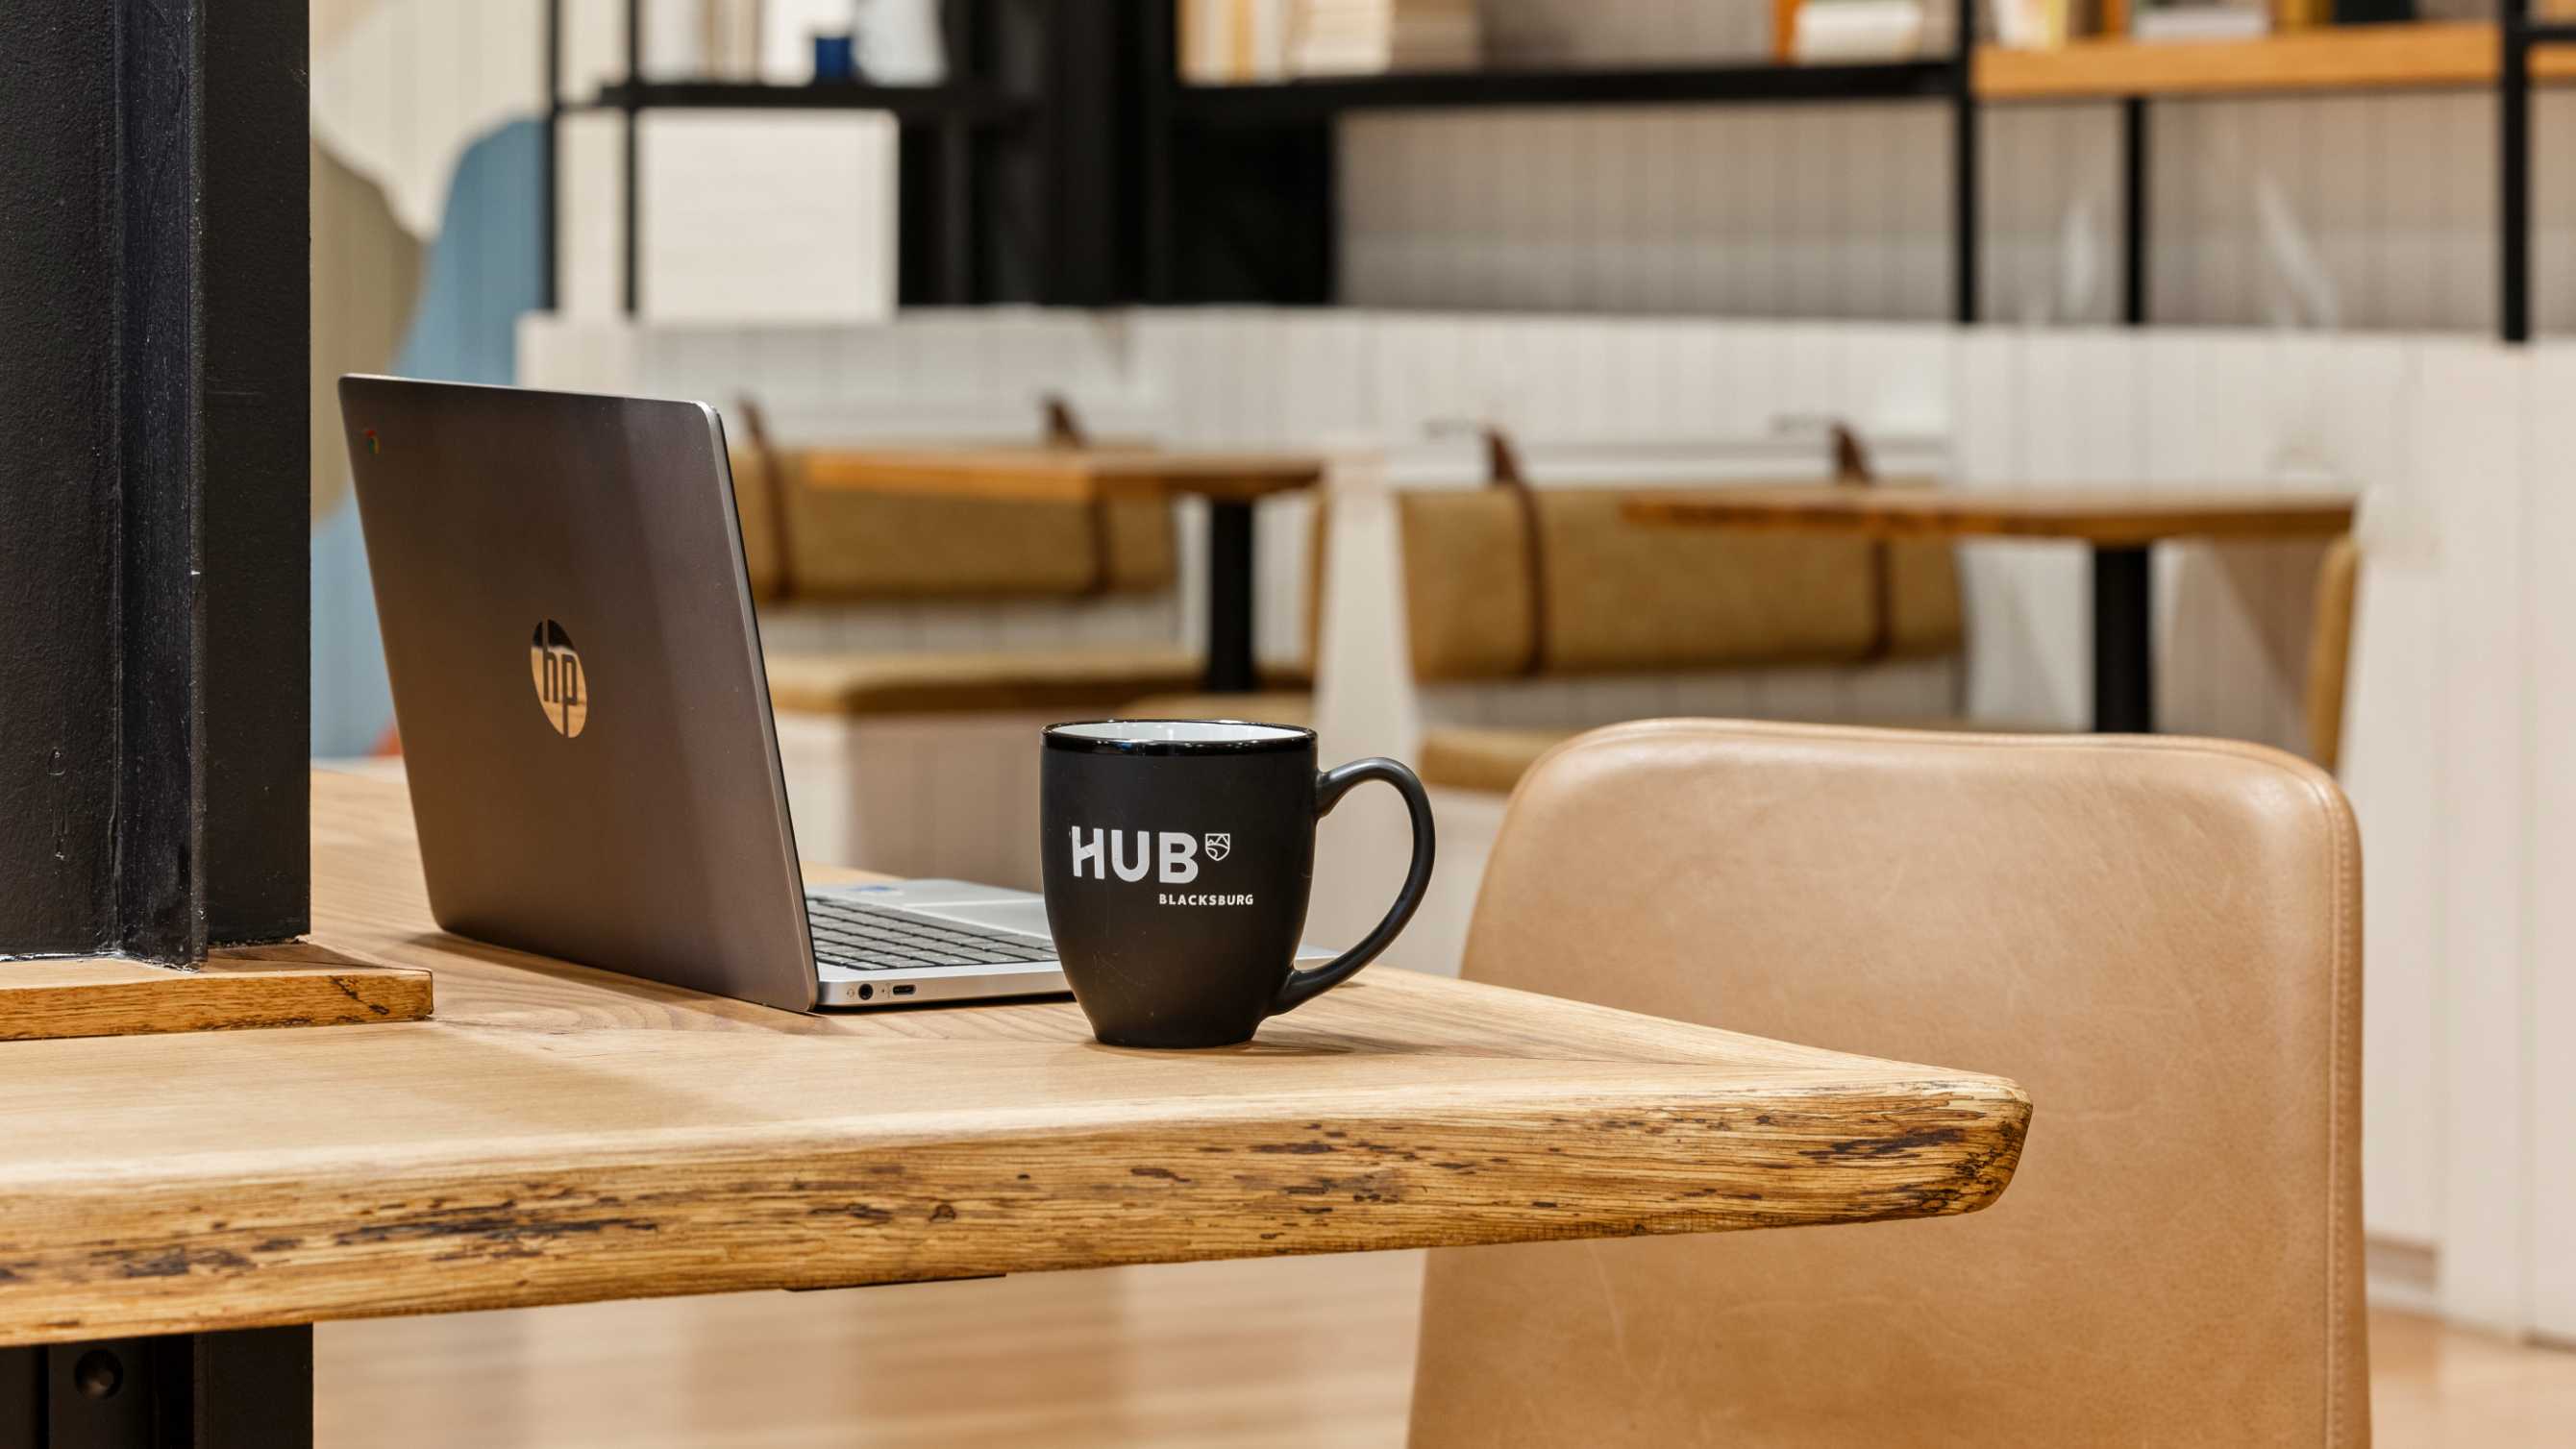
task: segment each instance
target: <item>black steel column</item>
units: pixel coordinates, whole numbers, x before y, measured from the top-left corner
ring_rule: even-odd
[[[1243,693],[1256,688],[1255,632],[1254,503],[1210,500],[1208,504],[1207,652],[1203,688],[1210,693]]]
[[[2123,322],[2130,326],[2142,326],[2149,320],[2149,263],[2149,117],[2145,98],[2132,96],[2122,100],[2122,128],[2124,175],[2124,281]]]
[[[2501,0],[2501,49],[2498,92],[2500,189],[2499,198],[2499,229],[2500,335],[2504,341],[2518,343],[2529,341],[2530,225],[2530,111],[2529,62],[2531,42],[2528,0]]]
[[[2156,729],[2153,648],[2152,550],[2140,547],[2097,547],[2092,555],[2093,729],[2106,733],[2151,733]]]
[[[622,92],[622,224],[623,312],[631,318],[640,312],[640,97],[643,78],[641,0],[626,0],[626,85]]]
[[[1968,325],[1979,318],[1979,142],[1978,105],[1973,82],[1977,7],[1974,0],[1959,0],[1953,73],[1954,151],[1954,320]]]
[[[0,1351],[0,1445],[12,1449],[309,1449],[313,1441],[312,1329],[297,1326],[218,1333],[118,1339]]]
[[[0,634],[0,953],[122,951],[153,959],[190,960],[212,942],[282,938],[302,931],[307,917],[308,181],[304,0],[228,0],[219,6],[12,0],[0,12],[0,331],[11,351],[0,380]]]
[[[1143,169],[1140,224],[1143,250],[1142,299],[1148,304],[1167,305],[1178,299],[1178,224],[1176,136],[1176,92],[1180,83],[1176,6],[1150,3],[1142,7],[1139,35],[1142,72],[1140,80]]]
[[[544,91],[546,97],[540,194],[541,260],[540,295],[542,309],[551,313],[558,309],[560,132],[564,109],[561,80],[562,0],[547,0],[543,45],[545,74]]]
[[[939,297],[946,305],[961,306],[976,301],[976,260],[974,147],[977,118],[953,106],[937,120],[939,221]],[[951,3],[941,6],[948,83],[959,86],[980,72],[975,60],[979,34],[972,4]]]

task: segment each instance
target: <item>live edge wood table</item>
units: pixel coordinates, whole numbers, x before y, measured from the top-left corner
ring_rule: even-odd
[[[1044,445],[1024,447],[900,448],[817,451],[808,461],[808,481],[818,487],[1049,501],[1108,501],[1196,496],[1207,500],[1207,651],[1203,689],[1211,693],[1242,693],[1256,688],[1254,505],[1261,497],[1314,487],[1324,475],[1323,459],[1303,454],[1165,451],[1149,447]]]
[[[2187,538],[2230,540],[2328,538],[2350,531],[2355,507],[2350,497],[2243,491],[1988,490],[1812,485],[1699,490],[1685,495],[1639,495],[1622,508],[1627,517],[1644,523],[1812,533],[1875,539],[1989,538],[2051,540],[2086,544],[2092,550],[2093,726],[2100,732],[2149,733],[2155,729],[2151,547],[2159,542]]]
[[[1267,1026],[1244,1048],[1173,1054],[1100,1048],[1070,1002],[800,1017],[448,938],[430,924],[406,796],[400,784],[321,773],[314,778],[314,936],[366,956],[436,971],[435,1019],[377,1026],[0,1044],[0,1346],[0,1443],[286,1445],[309,1442],[310,1324],[345,1318],[767,1288],[807,1289],[1169,1261],[1851,1222],[1965,1213],[1993,1202],[2015,1169],[2030,1107],[2017,1085],[1992,1076],[1862,1058],[1383,967]],[[116,1438],[117,1414],[176,1400],[212,1429],[189,1441]]]

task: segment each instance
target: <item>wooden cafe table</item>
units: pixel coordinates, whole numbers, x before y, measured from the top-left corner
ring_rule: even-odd
[[[806,478],[815,487],[1028,500],[1081,502],[1199,497],[1208,501],[1206,605],[1208,636],[1203,690],[1212,693],[1239,693],[1256,689],[1254,504],[1267,495],[1315,487],[1324,474],[1324,460],[1312,455],[1162,450],[1147,446],[1057,445],[819,449],[808,458]]]
[[[2292,495],[2249,489],[2181,492],[2104,489],[1973,490],[1826,484],[1698,490],[1687,494],[1640,494],[1622,509],[1629,518],[1645,523],[1808,533],[1884,540],[1998,538],[2084,543],[2092,551],[2093,727],[2099,732],[2150,733],[2155,729],[2151,547],[2158,542],[2188,538],[2241,541],[2328,538],[2350,531],[2355,505],[2350,496]]]
[[[11,1375],[48,1374],[58,1413],[82,1409],[100,1348],[134,1357],[145,1334],[195,1353],[197,1387],[262,1447],[310,1442],[294,1368],[310,1375],[310,1324],[337,1319],[756,1289],[810,1289],[1172,1261],[1853,1222],[1967,1213],[1992,1203],[2013,1175],[2031,1106],[2015,1083],[1989,1075],[1870,1059],[1383,967],[1264,1028],[1243,1048],[1173,1054],[1100,1048],[1069,1001],[802,1017],[445,937],[429,921],[407,799],[400,783],[318,773],[313,800],[313,937],[323,945],[436,972],[434,1019],[385,1025],[0,1043],[0,1441],[8,1441]]]

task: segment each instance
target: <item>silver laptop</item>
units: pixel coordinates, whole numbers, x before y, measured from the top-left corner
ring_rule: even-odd
[[[796,1011],[1015,997],[1064,991],[1039,896],[953,880],[807,889],[799,871],[719,417],[705,405],[347,376],[339,390],[433,917],[443,929],[465,937]]]

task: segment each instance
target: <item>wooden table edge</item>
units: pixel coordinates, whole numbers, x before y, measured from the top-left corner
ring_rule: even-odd
[[[934,450],[811,450],[803,466],[808,485],[821,490],[1056,503],[1143,500],[1188,496],[1239,502],[1314,488],[1321,483],[1326,466],[1321,456],[1133,451],[1055,456],[1037,448],[1020,453],[944,453]]]
[[[1793,532],[1887,539],[1995,538],[2082,542],[2101,547],[2144,546],[2167,540],[2189,538],[2256,540],[2328,539],[2350,532],[2357,505],[2351,499],[2320,496],[2284,498],[2241,506],[2180,499],[2170,510],[2111,500],[2092,506],[2053,494],[2046,509],[2034,509],[2011,493],[1948,492],[1934,510],[1858,489],[1819,492],[1812,498],[1756,493],[1741,499],[1642,492],[1622,503],[1622,517],[1649,526],[1721,528],[1749,532]]]
[[[1720,1230],[1964,1213],[1993,1202],[2016,1168],[2031,1105],[2018,1085],[1987,1075],[1858,1057],[1504,988],[1381,968],[1224,1054],[1132,1053],[1089,1045],[1069,1005],[1019,1005],[838,1017],[789,1014],[460,942],[429,925],[403,784],[315,774],[315,955],[333,950],[439,972],[439,1018],[354,1032],[264,1031],[0,1045],[0,1063],[40,1077],[16,1102],[0,1197],[0,1345],[745,1289],[826,1287],[1199,1259]],[[269,1063],[295,1083],[249,1123],[177,1113],[125,1086],[138,1070],[191,1092]],[[449,1124],[442,1096],[410,1086],[509,1067],[528,1092],[593,1087],[523,1115],[484,1087],[480,1118]],[[902,1070],[992,1071],[1009,1089],[835,1097],[821,1083]],[[710,1091],[701,1109],[674,1118],[650,1103],[700,1073],[767,1073],[758,1092]],[[106,1091],[115,1110],[81,1121],[85,1090]],[[328,1114],[332,1130],[307,1137],[294,1128],[304,1111]],[[161,1153],[130,1147],[181,1130]]]
[[[1146,1121],[1068,1130],[1035,1121],[908,1143],[840,1143],[827,1131],[708,1133],[704,1142],[544,1147],[457,1166],[408,1162],[393,1143],[366,1182],[322,1189],[292,1161],[157,1175],[144,1164],[124,1182],[0,1181],[0,1346],[267,1326],[348,1318],[763,1289],[836,1287],[1207,1259],[1700,1232],[1957,1215],[1988,1207],[2010,1182],[2028,1125],[2029,1098],[2003,1078],[1939,1072],[1855,1084],[1817,1070],[1813,1093],[1747,1092],[1734,1070],[1653,1064],[1653,1087],[1568,1094],[1535,1082],[1436,1105],[1390,1091],[1381,1111],[1351,1111],[1348,1092],[1276,1099],[1231,1112],[1176,1109]]]

